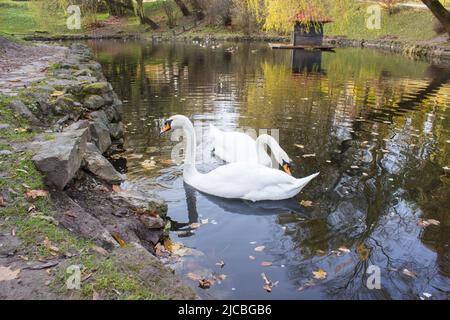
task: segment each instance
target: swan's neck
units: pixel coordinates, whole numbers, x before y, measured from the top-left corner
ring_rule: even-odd
[[[275,139],[271,136],[267,134],[261,134],[256,140],[256,145],[257,149],[258,159],[262,159],[264,153],[266,149],[265,148],[266,144],[269,147],[277,162],[281,165],[282,161],[280,153],[280,148],[278,144]]]
[[[194,128],[192,124],[189,120],[183,121],[183,129],[185,132],[186,144],[185,157],[184,168],[183,175],[190,175],[199,174],[195,167],[196,155],[196,136]]]

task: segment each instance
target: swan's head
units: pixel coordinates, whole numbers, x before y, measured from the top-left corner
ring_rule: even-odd
[[[189,119],[186,117],[182,115],[174,115],[165,121],[163,127],[160,132],[160,135],[162,135],[166,132],[170,131],[172,129],[182,128],[186,123],[190,123]]]
[[[283,150],[275,139],[271,136],[267,134],[262,134],[257,138],[257,142],[258,142],[269,145],[271,149],[272,153],[276,160],[282,167],[285,172],[290,175],[292,175],[291,170],[291,169],[293,162],[289,157],[287,153]]]

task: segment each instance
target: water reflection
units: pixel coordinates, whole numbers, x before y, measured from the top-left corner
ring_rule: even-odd
[[[291,51],[292,60],[291,64],[292,72],[295,73],[323,73],[324,71],[321,66],[322,62],[322,50],[304,50],[296,49]]]
[[[449,138],[450,72],[447,66],[434,65],[362,49],[340,49],[333,53],[320,51],[320,57],[292,56],[295,52],[272,50],[265,44],[221,44],[217,47],[188,43],[165,43],[157,44],[133,42],[121,43],[104,41],[91,44],[102,63],[106,75],[124,102],[124,117],[128,132],[125,144],[130,153],[140,156],[127,158],[127,175],[143,188],[164,185],[160,193],[168,202],[170,216],[178,222],[172,234],[174,238],[205,253],[205,258],[195,263],[214,270],[217,260],[226,260],[227,281],[208,290],[208,298],[362,298],[417,299],[427,292],[434,298],[446,299],[450,290],[449,235],[448,207],[450,196],[448,170],[443,168],[449,165]],[[159,138],[158,120],[180,112],[190,117],[197,128],[207,128],[211,122],[224,129],[251,128],[258,130],[279,129],[280,144],[295,161],[295,176],[305,176],[317,171],[322,173],[291,203],[269,207],[215,198],[200,193],[183,184],[180,167],[168,162],[174,142]],[[366,288],[367,268],[370,264],[380,266],[382,290],[370,290]],[[269,296],[262,288],[261,272],[280,283]],[[201,227],[184,239],[188,224],[205,218],[218,222]],[[197,164],[200,170],[209,170],[222,163],[205,156],[205,162]],[[418,218],[439,220],[441,225],[425,227],[417,226]],[[312,280],[312,272],[320,268],[328,272],[325,280]],[[140,163],[153,157],[156,164],[154,170],[145,170]],[[310,208],[299,208],[296,200],[311,200],[315,204]],[[271,268],[260,267],[261,260],[274,262]],[[254,242],[265,247],[264,252],[254,252]],[[185,266],[177,271],[183,276],[190,269]],[[416,277],[405,276],[404,269],[414,272]],[[229,46],[237,47],[234,53],[226,52]],[[340,247],[348,248],[351,252],[339,251]],[[208,146],[198,147],[199,154]]]

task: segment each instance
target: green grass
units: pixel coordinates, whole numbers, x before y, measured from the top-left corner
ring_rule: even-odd
[[[434,20],[433,16],[429,10],[402,8],[397,12],[393,14],[389,14],[386,10],[382,10],[381,21],[381,28],[371,30],[366,27],[366,20],[369,15],[366,12],[367,5],[357,4],[351,10],[346,13],[346,17],[333,23],[327,24],[324,31],[326,35],[336,36],[340,35],[345,36],[351,39],[376,39],[388,36],[394,36],[401,40],[411,41],[416,40],[426,40],[434,38],[436,35],[433,30],[433,26]]]

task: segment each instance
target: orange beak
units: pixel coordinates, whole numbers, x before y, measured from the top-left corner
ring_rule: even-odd
[[[283,169],[287,174],[292,175],[292,174],[290,170],[290,166],[287,164],[285,164],[281,167],[283,167]]]
[[[160,132],[160,136],[161,135],[170,130],[171,128],[170,124],[168,123],[166,123],[163,128]]]

